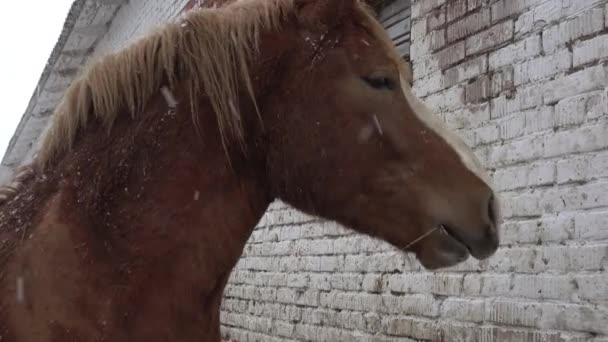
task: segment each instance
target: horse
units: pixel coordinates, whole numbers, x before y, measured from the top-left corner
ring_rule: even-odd
[[[406,253],[413,253],[425,269],[434,270],[459,264],[471,256],[482,261],[494,254],[499,244],[500,208],[489,175],[471,149],[413,94],[410,72],[370,7],[360,0],[243,0],[211,9],[197,9],[163,25],[125,48],[88,65],[65,92],[33,163],[21,169],[10,187],[0,193],[0,334],[3,341],[220,341],[220,307],[223,291],[253,229],[273,201],[280,200],[308,214],[336,222],[356,232],[386,241]]]

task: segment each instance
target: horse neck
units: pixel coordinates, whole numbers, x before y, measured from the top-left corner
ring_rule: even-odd
[[[130,175],[127,179],[125,188],[117,187],[102,199],[114,202],[109,206],[105,203],[95,211],[99,219],[106,221],[106,227],[119,233],[114,238],[118,252],[122,250],[133,259],[145,260],[159,271],[160,281],[180,283],[184,286],[205,286],[209,288],[200,289],[204,294],[216,289],[238,261],[247,240],[256,224],[264,213],[270,201],[260,180],[264,179],[258,166],[254,161],[236,158],[229,162],[220,142],[219,134],[215,129],[215,120],[212,115],[199,114],[203,130],[202,137],[194,130],[189,113],[189,101],[182,100],[183,107],[175,117],[167,116],[157,124],[165,132],[148,141],[160,140],[153,144],[141,148],[145,154],[154,155],[154,161],[135,156],[129,163]],[[203,104],[200,110],[210,112],[209,106]],[[151,107],[164,108],[165,104],[161,102]],[[158,286],[170,288],[169,283]]]
[[[224,287],[230,272],[238,260],[249,236],[270,202],[260,181],[264,178],[257,163],[236,158],[229,163],[221,144],[213,115],[201,115],[202,137],[197,134],[191,121],[189,101],[177,98],[184,104],[174,115],[166,114],[166,105],[163,100],[153,101],[144,121],[136,124],[125,119],[117,123],[109,136],[102,128],[88,130],[69,157],[63,160],[57,172],[60,203],[53,211],[69,232],[70,240],[62,242],[66,246],[87,246],[76,251],[66,248],[70,258],[80,260],[76,265],[68,266],[85,274],[97,273],[94,281],[85,284],[77,271],[73,272],[74,279],[57,279],[57,287],[73,287],[74,293],[98,293],[114,298],[113,303],[135,320],[132,326],[150,326],[150,315],[159,319],[172,316],[175,310],[189,317],[201,317],[201,329],[219,322],[219,307]],[[40,268],[54,270],[54,265],[41,263]],[[181,322],[168,321],[161,324],[174,327]],[[125,284],[119,294],[115,293],[116,284]],[[57,224],[43,221],[39,226]],[[137,336],[136,340],[146,340],[147,336]],[[201,105],[201,110],[209,109],[209,105]],[[42,245],[56,242],[38,241]]]

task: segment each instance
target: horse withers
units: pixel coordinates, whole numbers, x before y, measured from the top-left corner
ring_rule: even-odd
[[[34,163],[20,173],[10,187],[0,191],[1,286],[0,309],[0,333],[3,341],[220,341],[220,305],[225,284],[255,226],[273,200],[280,199],[304,212],[338,222],[356,231],[385,240],[405,252],[414,253],[425,268],[435,269],[456,265],[471,256],[481,260],[490,257],[498,247],[498,204],[486,173],[470,149],[415,97],[411,89],[409,69],[403,64],[389,38],[365,4],[357,0],[242,0],[221,8],[194,10],[122,50],[90,65],[69,88],[53,116],[54,120]]]

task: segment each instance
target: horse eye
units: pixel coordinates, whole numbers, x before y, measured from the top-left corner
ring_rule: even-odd
[[[380,90],[390,90],[394,89],[394,84],[395,84],[392,80],[387,77],[377,77],[373,76],[375,77],[363,77],[363,80],[370,86],[375,89]]]

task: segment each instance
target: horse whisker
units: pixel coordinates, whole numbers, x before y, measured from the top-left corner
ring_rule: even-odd
[[[417,243],[421,241],[437,230],[439,230],[443,232],[444,234],[446,233],[444,228],[443,225],[439,225],[434,228],[424,233],[420,236],[411,242],[406,245],[406,246],[402,248],[402,250],[406,250],[408,249]]]

